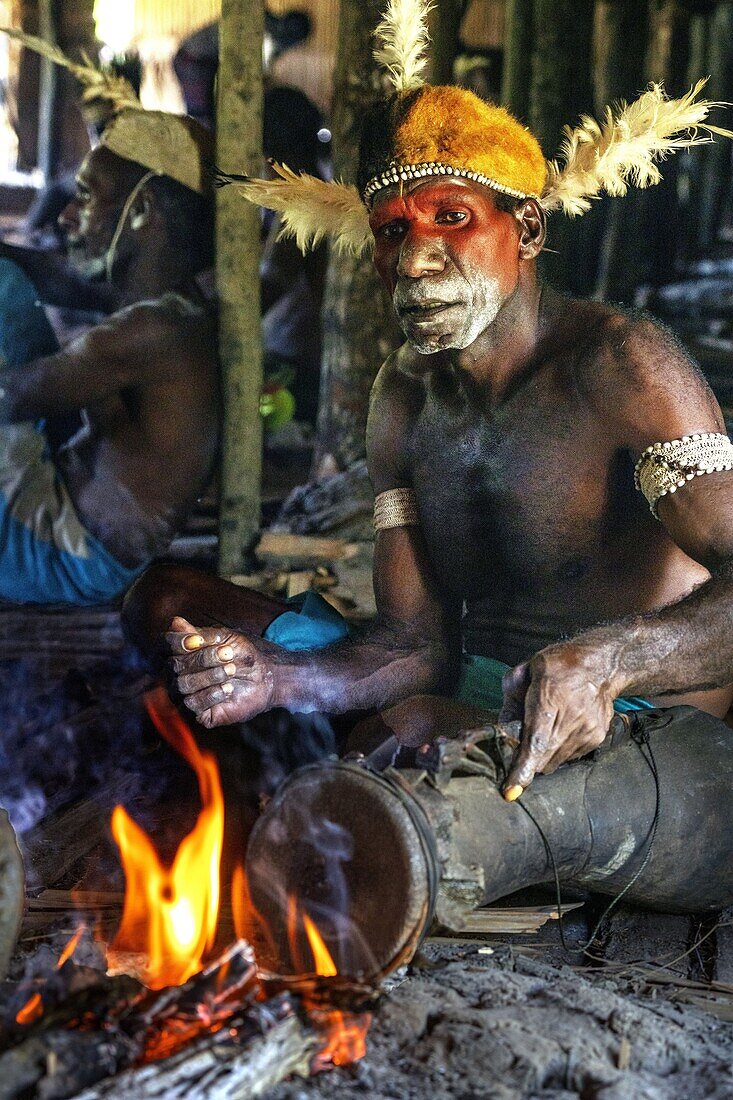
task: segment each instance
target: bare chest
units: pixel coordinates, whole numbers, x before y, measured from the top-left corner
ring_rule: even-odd
[[[630,460],[605,439],[597,421],[565,400],[533,401],[528,398],[510,403],[494,416],[469,408],[451,412],[426,405],[409,444],[409,465],[420,508],[423,531],[434,569],[448,590],[466,600],[484,598],[497,588],[538,582],[571,581],[590,574],[608,554],[613,535],[636,510]]]

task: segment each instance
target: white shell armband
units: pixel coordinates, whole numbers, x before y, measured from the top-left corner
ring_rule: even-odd
[[[376,531],[397,527],[415,525],[419,525],[416,494],[411,488],[402,487],[389,490],[376,496],[374,508],[374,527]]]
[[[727,436],[721,433],[698,433],[670,441],[655,443],[644,451],[636,465],[634,473],[636,488],[642,492],[649,503],[652,514],[658,519],[657,506],[659,499],[669,493],[673,493],[687,482],[700,475],[733,468],[733,444]]]

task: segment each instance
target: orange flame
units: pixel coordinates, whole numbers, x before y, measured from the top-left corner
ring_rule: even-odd
[[[216,932],[220,896],[219,873],[223,842],[224,802],[215,757],[199,749],[189,728],[169,701],[163,687],[149,693],[145,703],[159,733],[179,752],[195,771],[198,781],[202,807],[194,828],[182,841],[170,868],[164,868],[148,835],[131,818],[119,804],[112,814],[112,831],[119,848],[126,879],[126,892],[121,924],[107,960],[114,966],[116,953],[139,952],[144,958],[141,978],[150,989],[182,984],[201,968],[203,956],[212,945]]]
[[[316,1060],[316,1069],[326,1068],[329,1063],[337,1066],[350,1064],[363,1058],[366,1052],[366,1037],[371,1021],[371,1013],[345,1013],[339,1010],[313,1012],[314,1019],[325,1029],[326,1045],[319,1053]],[[304,927],[313,958],[316,974],[327,977],[337,975],[338,970],[322,937],[307,913],[303,912],[302,917]]]
[[[60,970],[68,959],[72,957],[77,947],[86,928],[86,924],[82,922],[77,929],[62,951],[56,964],[56,969]]]
[[[35,992],[31,996],[16,1014],[15,1020],[20,1026],[25,1026],[35,1022],[42,1017],[44,1010],[42,997],[40,992]],[[68,959],[70,959],[76,949],[86,927],[83,921],[63,949],[55,965],[55,970],[60,970]]]
[[[24,1026],[32,1023],[41,1018],[43,1014],[43,1002],[40,992],[35,992],[22,1007],[16,1015],[15,1019],[18,1024]]]

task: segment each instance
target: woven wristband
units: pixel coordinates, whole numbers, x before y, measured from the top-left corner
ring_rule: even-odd
[[[403,487],[389,490],[380,494],[375,498],[374,513],[374,527],[376,531],[384,530],[389,528],[415,525],[419,524],[416,495],[412,489]]]

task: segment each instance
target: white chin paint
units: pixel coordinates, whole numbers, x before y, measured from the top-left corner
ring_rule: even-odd
[[[98,281],[106,278],[107,268],[107,251],[102,256],[94,257],[87,257],[75,256],[71,257],[71,262],[74,269],[82,278],[91,281]]]
[[[419,326],[410,324],[409,318],[400,318],[400,324],[410,345],[421,354],[427,355],[450,349],[462,350],[472,345],[478,338],[495,320],[503,303],[503,297],[498,280],[482,271],[474,269],[465,269],[463,274],[455,273],[439,281],[429,276],[419,291],[427,299],[434,298],[462,303],[447,312],[445,317],[438,316],[432,323]],[[395,306],[400,298],[396,289],[393,299]],[[420,301],[420,295],[414,295],[413,300]]]

